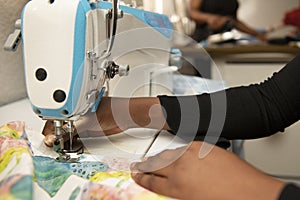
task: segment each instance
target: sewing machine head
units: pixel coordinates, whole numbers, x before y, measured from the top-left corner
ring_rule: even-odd
[[[117,74],[122,75],[127,75],[129,68],[129,64],[121,65],[117,65],[113,60],[113,48],[119,47],[117,34],[123,29],[139,28],[141,26],[146,27],[150,27],[154,33],[166,38],[170,41],[171,33],[159,30],[159,28],[172,29],[172,25],[166,16],[129,7],[123,6],[119,6],[117,0],[112,3],[102,1],[74,0],[70,1],[62,0],[32,0],[24,7],[22,15],[20,33],[22,34],[23,48],[27,93],[32,105],[33,111],[41,118],[47,120],[54,120],[55,131],[57,139],[55,143],[55,151],[59,152],[64,157],[65,153],[82,150],[79,148],[74,149],[72,143],[67,148],[65,145],[64,136],[69,134],[71,142],[74,134],[74,122],[81,116],[88,112],[95,112],[105,89],[104,85],[106,81],[112,78]]]

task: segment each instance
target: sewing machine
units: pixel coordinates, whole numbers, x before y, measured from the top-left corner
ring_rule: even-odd
[[[54,121],[56,140],[54,144],[54,150],[60,154],[59,159],[70,160],[70,153],[82,151],[82,146],[72,144],[75,133],[74,122],[88,112],[95,112],[108,84],[107,81],[113,78],[117,74],[124,76],[128,75],[129,70],[146,63],[159,63],[146,73],[151,74],[158,69],[169,65],[171,55],[171,60],[179,61],[177,54],[170,53],[173,27],[166,16],[125,6],[120,6],[117,0],[110,2],[91,0],[31,0],[23,9],[21,21],[16,21],[16,31],[10,35],[5,45],[5,49],[15,50],[22,36],[24,61],[27,92],[34,112],[42,119]],[[117,86],[127,84],[125,88],[125,96],[132,95],[134,88],[130,87],[139,84],[130,75],[122,81],[119,77],[111,86],[108,91],[111,95],[124,96],[124,88],[122,88],[123,94],[118,93]],[[153,88],[147,87],[143,92],[135,95],[144,96],[153,95],[153,91],[149,93]],[[66,146],[66,136],[69,137],[70,144]],[[152,81],[151,76],[147,81]],[[173,70],[162,70],[168,72]]]

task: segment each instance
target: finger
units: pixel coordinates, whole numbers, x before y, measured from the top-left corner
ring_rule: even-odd
[[[49,147],[53,147],[53,145],[56,139],[56,136],[51,134],[49,134],[45,136],[44,139],[44,144]]]
[[[143,187],[153,192],[163,195],[172,197],[173,195],[174,197],[173,186],[172,188],[169,184],[168,178],[160,176],[154,175],[156,174],[144,173],[132,173],[131,175],[133,180],[138,184]]]
[[[147,157],[141,162],[137,162],[133,164],[131,169],[143,172],[148,172],[155,173],[166,176],[168,171],[167,167],[171,166],[182,154],[182,152],[186,149],[184,148],[176,148],[178,149],[169,150],[165,150],[162,152],[154,156],[148,157]]]
[[[164,169],[166,165],[166,161],[162,160],[155,159],[151,158],[148,158],[147,160],[140,162],[138,162],[132,163],[130,167],[131,171],[136,172],[150,173],[154,173],[158,174],[162,176],[167,176],[167,172]]]
[[[147,158],[147,162],[156,168],[163,168],[171,165],[178,160],[185,151],[186,151],[187,147],[186,146],[175,149],[171,149],[165,150],[153,156]]]
[[[45,135],[45,136],[50,134],[53,135],[55,131],[54,124],[55,123],[51,120],[50,120],[46,121],[46,122],[43,129],[42,134]]]
[[[133,172],[152,173],[162,177],[168,177],[169,172],[171,169],[171,167],[166,164],[168,162],[164,161],[157,161],[148,158],[148,159],[142,162],[136,162],[131,164],[130,166],[130,170]]]

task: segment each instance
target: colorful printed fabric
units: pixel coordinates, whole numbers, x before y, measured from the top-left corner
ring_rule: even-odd
[[[43,199],[68,199],[73,200],[77,199],[86,200],[90,199],[97,200],[138,200],[149,199],[153,200],[170,199],[156,194],[139,186],[131,179],[129,169],[130,160],[123,158],[107,158],[100,161],[80,161],[75,163],[63,162],[58,162],[53,158],[45,156],[35,156],[31,149],[25,133],[25,124],[22,122],[12,122],[0,127],[0,199],[10,200],[19,199],[30,200],[36,198],[40,199],[40,194],[43,195]]]
[[[32,199],[32,175],[33,167],[31,150],[30,149],[27,141],[23,122],[17,122],[12,122],[0,127],[0,199],[21,199],[28,200]]]
[[[108,167],[105,163],[97,162],[83,162],[79,163],[59,162],[52,158],[40,156],[33,156],[34,166],[34,173],[36,181],[39,185],[41,187],[52,197],[55,195],[63,184],[72,174],[80,177],[85,179],[89,179],[92,176],[97,172],[103,172],[107,171]]]
[[[85,184],[81,197],[82,200],[87,200],[91,199],[100,200],[104,199],[119,200],[138,200],[142,199],[161,200],[166,199],[166,197],[158,195],[147,190],[146,190],[135,183],[131,178],[129,171],[119,171],[115,172],[113,171],[111,172],[98,172],[91,178],[89,183]]]

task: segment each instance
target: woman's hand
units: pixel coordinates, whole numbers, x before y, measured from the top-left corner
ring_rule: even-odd
[[[280,192],[284,185],[281,181],[276,180],[259,171],[233,154],[225,150],[215,146],[207,156],[203,158],[199,159],[199,148],[205,143],[199,142],[192,142],[188,148],[184,147],[173,150],[168,150],[149,158],[142,162],[132,164],[131,168],[132,172],[132,177],[136,183],[154,192],[171,197],[182,199],[196,200],[203,199],[208,200],[213,199],[230,200],[241,199],[246,200],[261,199],[266,200],[270,199],[274,200],[278,197]]]
[[[98,109],[96,113],[92,113],[90,112],[80,118],[79,120],[75,121],[75,133],[79,135],[79,137],[83,138],[90,137],[97,137],[105,135],[110,135],[119,133],[128,128],[125,126],[121,127],[124,129],[121,129],[114,119],[111,106],[111,98],[107,97],[103,97],[99,105]],[[52,147],[54,142],[56,138],[55,135],[55,131],[54,124],[52,120],[48,120],[45,124],[42,133],[45,137],[44,142],[47,146]],[[65,138],[68,139],[68,137]]]
[[[120,98],[102,97],[101,101],[97,110],[95,113],[90,112],[83,116],[75,122],[76,133],[82,138],[89,137],[99,137],[99,136],[116,134],[124,131],[130,128],[136,128],[140,127],[158,129],[163,129],[170,130],[165,120],[160,103],[158,98]],[[45,135],[44,142],[47,146],[53,146],[53,142],[55,141],[55,135],[53,121],[47,121],[45,125],[42,133]]]

